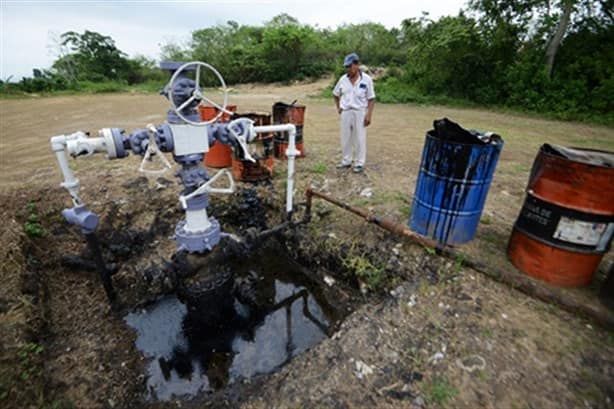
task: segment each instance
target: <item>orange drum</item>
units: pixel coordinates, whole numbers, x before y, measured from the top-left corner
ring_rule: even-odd
[[[282,141],[275,139],[274,144],[275,153],[275,157],[283,160],[287,159],[285,152],[288,147],[288,142]],[[296,158],[302,158],[306,156],[304,149],[304,143],[296,143],[296,149],[301,153],[296,156]]]
[[[508,255],[513,264],[526,273],[549,283],[563,287],[576,287],[590,284],[604,253],[608,251],[614,232],[614,153],[544,144],[534,162],[527,188],[527,195],[522,209],[514,226],[508,248]]]
[[[304,105],[288,104],[282,102],[278,102],[273,105],[273,120],[274,124],[282,124],[291,123],[297,125],[303,125],[306,107]]]
[[[272,177],[273,169],[273,157],[257,160],[256,163],[240,160],[233,157],[232,164],[232,173],[235,180],[246,181],[256,181],[269,179]]]
[[[208,121],[216,117],[219,113],[219,108],[212,106],[204,106],[200,105],[199,110],[200,116],[202,121]],[[220,116],[219,121],[226,121],[230,120],[230,115],[225,113]],[[227,105],[225,109],[232,112],[236,112],[237,106],[235,105]]]
[[[281,102],[273,104],[273,120],[274,124],[284,124],[291,123],[296,126],[296,134],[295,141],[297,148],[301,153],[296,157],[299,158],[305,157],[303,134],[304,119],[306,107],[302,105],[288,104]],[[288,145],[288,136],[287,132],[277,132],[275,135],[275,158],[286,159],[285,151]]]
[[[220,143],[216,141],[205,155],[205,164],[210,167],[219,168],[230,167],[232,164],[232,147]],[[199,106],[200,117],[202,121],[207,121],[216,117],[219,113],[219,109],[213,106]],[[236,112],[237,106],[235,105],[227,105],[226,109],[232,112]],[[225,113],[217,121],[228,121],[231,117]]]

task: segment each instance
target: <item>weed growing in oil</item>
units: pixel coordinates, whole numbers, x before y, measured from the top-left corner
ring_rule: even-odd
[[[357,277],[363,279],[371,290],[378,288],[384,277],[384,268],[381,266],[376,266],[363,255],[357,256],[351,256],[351,255],[343,259],[343,266],[354,272]]]

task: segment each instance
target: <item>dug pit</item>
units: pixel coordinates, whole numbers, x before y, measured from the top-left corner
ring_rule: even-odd
[[[184,294],[188,289],[176,295],[168,295],[141,309],[128,313],[123,320],[137,332],[136,347],[148,361],[147,366],[146,399],[166,401],[179,398],[192,398],[204,392],[214,392],[233,386],[253,377],[273,373],[295,357],[332,334],[347,313],[347,309],[341,307],[312,279],[304,268],[286,255],[281,245],[272,242],[247,258],[230,260],[228,266],[235,278],[232,286],[204,293],[197,297],[192,294]]]

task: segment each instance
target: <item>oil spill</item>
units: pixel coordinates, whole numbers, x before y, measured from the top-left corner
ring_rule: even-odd
[[[244,379],[274,372],[299,354],[314,346],[331,334],[345,314],[344,310],[335,306],[334,301],[328,300],[321,288],[307,278],[302,267],[287,257],[278,246],[265,247],[246,259],[232,261],[230,266],[234,276],[234,285],[225,298],[218,293],[211,297],[205,295],[202,300],[180,298],[174,295],[165,297],[145,308],[128,314],[124,318],[127,324],[137,332],[136,347],[148,361],[147,367],[146,396],[150,400],[190,399],[204,392],[214,392],[236,384]]]

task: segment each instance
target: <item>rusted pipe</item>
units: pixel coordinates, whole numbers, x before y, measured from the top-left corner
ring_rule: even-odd
[[[546,286],[524,275],[500,269],[495,269],[479,261],[469,259],[466,255],[427,238],[422,237],[411,231],[404,226],[389,219],[377,216],[375,213],[349,205],[322,193],[314,191],[310,187],[306,191],[306,210],[303,222],[309,222],[311,218],[312,196],[320,198],[364,218],[367,222],[375,224],[392,233],[406,238],[413,242],[435,250],[437,254],[453,260],[461,260],[464,266],[482,273],[491,278],[508,285],[528,295],[549,303],[554,303],[566,310],[575,313],[580,313],[593,319],[601,325],[607,328],[614,328],[614,316],[604,309],[593,305],[587,305],[580,302],[573,296],[566,295],[564,291]]]
[[[439,249],[443,248],[440,244],[432,240],[423,237],[413,232],[404,226],[389,219],[377,215],[373,212],[355,207],[349,205],[322,193],[314,191],[309,187],[306,192],[307,202],[307,208],[306,212],[310,214],[312,199],[313,196],[318,197],[350,212],[362,217],[369,223],[373,223],[390,232],[404,237],[423,246],[435,249]]]

